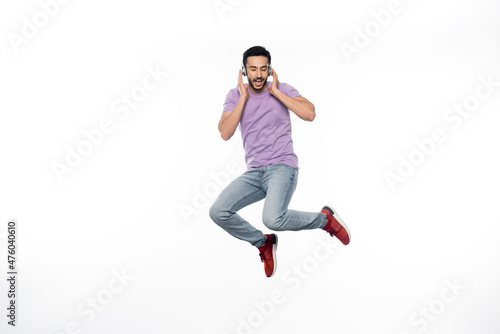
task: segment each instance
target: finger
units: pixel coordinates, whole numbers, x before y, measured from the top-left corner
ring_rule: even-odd
[[[243,84],[243,79],[242,74],[240,69],[240,73],[238,79],[238,86],[244,85]]]

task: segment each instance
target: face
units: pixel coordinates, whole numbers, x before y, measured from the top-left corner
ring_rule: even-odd
[[[268,64],[268,58],[264,56],[252,56],[247,58],[246,67],[248,82],[250,86],[250,90],[255,93],[259,93],[264,91],[267,87],[267,81],[269,69]]]

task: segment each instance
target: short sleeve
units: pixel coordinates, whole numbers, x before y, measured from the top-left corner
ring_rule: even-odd
[[[282,92],[291,97],[296,97],[301,96],[297,89],[290,85],[285,83],[279,83],[279,87],[278,87]]]
[[[233,110],[235,107],[237,103],[238,98],[240,98],[236,95],[240,93],[238,92],[237,94],[237,88],[233,88],[235,89],[231,89],[227,94],[223,105],[223,111]]]

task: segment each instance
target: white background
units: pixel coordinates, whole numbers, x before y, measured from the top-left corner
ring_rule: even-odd
[[[7,325],[7,283],[0,279],[1,333],[374,333],[498,333],[500,308],[499,179],[500,32],[500,4],[494,0],[457,1],[401,0],[398,11],[380,31],[372,30],[369,43],[348,58],[341,50],[342,42],[354,46],[359,31],[376,22],[372,13],[387,9],[391,1],[230,1],[231,9],[219,14],[212,0],[170,1],[68,1],[35,34],[16,47],[11,41],[13,35],[22,36],[22,27],[42,10],[38,1],[26,0],[0,4],[2,39],[0,46],[0,179],[1,277],[6,276],[6,228],[9,218],[18,220],[18,315],[16,328]],[[223,186],[245,169],[239,132],[227,143],[220,138],[217,128],[226,91],[236,86],[242,52],[254,45],[263,45],[272,53],[272,62],[281,82],[289,83],[316,105],[317,118],[309,124],[292,115],[294,143],[300,166],[299,183],[289,208],[318,212],[326,202],[334,207],[350,228],[353,242],[345,247],[335,240],[331,253],[318,247],[330,237],[322,231],[280,232],[279,265],[276,275],[266,279],[256,248],[231,237],[210,220],[207,210]],[[53,168],[54,161],[64,165],[69,149],[86,140],[83,131],[95,130],[103,119],[111,119],[114,126],[81,162],[59,180]],[[384,175],[397,172],[401,157],[408,159],[418,148],[414,141],[428,139],[435,128],[441,128],[447,137],[392,190]],[[124,120],[113,111],[112,103],[142,83],[149,67],[169,74]],[[482,78],[490,77],[498,85],[458,127],[442,119],[448,109],[473,95]],[[260,219],[263,201],[242,210],[240,214],[267,233]],[[123,271],[131,277],[117,294],[109,291],[109,284],[120,287],[113,275]],[[89,318],[91,298],[98,300],[94,318]],[[455,295],[447,288],[453,281],[461,287]],[[279,303],[271,302],[272,293],[282,294]]]

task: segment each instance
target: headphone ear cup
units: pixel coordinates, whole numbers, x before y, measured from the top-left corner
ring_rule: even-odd
[[[269,64],[268,69],[268,77],[272,76],[272,68],[271,64]]]
[[[242,68],[242,74],[243,76],[247,76],[246,69],[245,65],[243,63]]]

